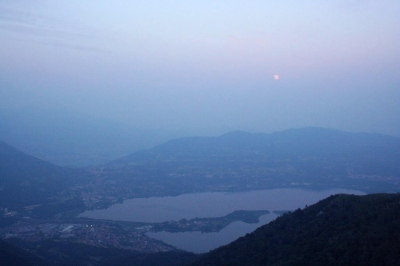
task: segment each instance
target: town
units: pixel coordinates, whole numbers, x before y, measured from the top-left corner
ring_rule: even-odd
[[[171,251],[176,249],[176,248],[154,239],[147,236],[146,233],[150,231],[157,232],[161,231],[174,232],[200,231],[203,232],[217,232],[235,221],[242,221],[248,223],[258,223],[260,216],[270,213],[268,210],[259,210],[257,211],[235,211],[223,217],[184,219],[177,221],[168,221],[160,223],[149,223],[118,221],[100,220],[95,219],[77,218],[69,220],[39,220],[26,217],[20,221],[0,230],[0,237],[3,239],[18,239],[31,242],[38,242],[50,239],[55,241],[59,241],[79,243],[97,247],[122,249],[147,253]]]

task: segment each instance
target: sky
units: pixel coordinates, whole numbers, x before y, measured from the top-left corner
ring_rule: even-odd
[[[354,132],[371,132],[400,136],[400,0],[363,1],[349,0],[299,1],[295,0],[213,1],[168,0],[162,1],[104,0],[90,1],[0,0],[0,108],[36,107],[52,109],[59,108],[81,112],[99,118],[105,118],[140,128],[158,128],[202,134],[221,134],[231,130],[243,130],[253,132],[271,132],[309,126],[332,128]]]

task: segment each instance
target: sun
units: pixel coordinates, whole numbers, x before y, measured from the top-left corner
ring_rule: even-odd
[[[274,77],[275,80],[278,80],[279,79],[279,75],[275,74]]]

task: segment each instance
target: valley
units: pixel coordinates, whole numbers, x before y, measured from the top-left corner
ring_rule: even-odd
[[[305,128],[268,134],[253,134],[245,132],[232,132],[216,137],[197,137],[176,139],[146,150],[139,151],[108,163],[80,168],[59,167],[23,153],[3,142],[0,146],[0,177],[1,197],[0,212],[1,238],[22,248],[27,247],[34,243],[52,243],[58,246],[67,245],[81,245],[101,249],[124,250],[128,252],[151,253],[188,250],[185,245],[177,247],[174,243],[174,234],[181,234],[186,238],[197,232],[211,235],[228,230],[234,223],[254,223],[254,227],[243,227],[242,236],[260,226],[258,218],[268,213],[282,213],[278,210],[291,210],[304,207],[335,193],[375,193],[379,192],[392,193],[400,190],[400,142],[398,138],[371,134],[353,133],[317,128]],[[223,213],[191,215],[191,210],[213,207],[204,203],[197,206],[189,197],[203,194],[216,205],[225,201],[218,198],[213,199],[214,195],[253,195],[246,198],[251,198],[264,191],[275,198],[260,200],[261,204],[248,203],[252,208],[240,207],[240,202],[232,199],[225,202],[225,208],[231,203],[235,206]],[[145,202],[159,199],[164,203],[149,205],[146,209],[159,208],[157,213],[161,220],[154,221],[146,220],[144,213],[133,219],[119,216],[115,213],[105,218],[85,218],[80,214],[110,210],[117,206],[123,206],[131,201]],[[182,216],[168,218],[168,212],[177,207],[166,208],[163,204],[178,197],[180,202],[191,202]],[[295,206],[267,205],[279,196],[273,193],[280,193],[287,201],[296,202]],[[206,242],[215,242],[215,246],[204,247],[199,253],[204,252],[235,240],[230,238],[221,242],[210,238]],[[323,195],[304,201],[309,197],[297,191],[306,191]],[[142,213],[138,210],[128,209],[120,213]],[[337,192],[329,192],[334,187]]]

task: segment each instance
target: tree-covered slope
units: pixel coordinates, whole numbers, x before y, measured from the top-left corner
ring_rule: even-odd
[[[50,266],[50,263],[39,257],[22,249],[16,247],[0,239],[0,265],[9,266],[18,266],[22,265],[27,266]]]
[[[276,266],[291,265],[400,265],[400,194],[372,194],[364,196],[344,195],[334,195],[311,206],[284,215],[266,225],[228,245],[212,251],[206,254],[197,262],[190,265],[195,266],[205,265],[209,266],[216,265],[220,266],[225,265],[272,265]]]

